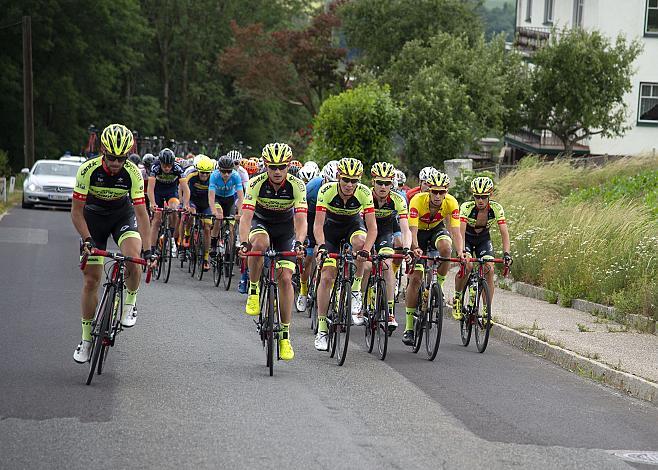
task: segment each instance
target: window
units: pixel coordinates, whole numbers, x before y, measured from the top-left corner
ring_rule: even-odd
[[[658,34],[658,0],[647,0],[646,24],[645,25],[645,33],[652,34]]]
[[[546,0],[545,2],[544,17],[544,23],[552,23],[553,21],[554,7],[554,0]]]
[[[526,12],[526,16],[525,21],[530,22],[532,17],[532,0],[527,0]]]
[[[658,124],[658,83],[640,83],[639,115],[638,120],[640,122]]]
[[[583,21],[583,16],[584,0],[574,0],[573,27],[582,27]]]

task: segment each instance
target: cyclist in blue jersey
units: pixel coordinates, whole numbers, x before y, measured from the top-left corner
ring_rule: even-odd
[[[219,158],[217,165],[218,169],[213,172],[210,178],[208,193],[209,205],[217,220],[211,236],[211,257],[216,254],[219,231],[221,223],[221,219],[225,216],[229,216],[233,215],[237,200],[237,211],[234,217],[239,221],[244,195],[244,191],[242,179],[235,169],[235,165],[232,158],[226,155]],[[234,228],[234,222],[232,222],[230,227],[232,240],[235,235]]]
[[[320,187],[324,184],[337,181],[337,171],[338,161],[332,160],[325,165],[320,176],[315,177],[308,182],[306,186],[306,192],[308,208],[307,221],[309,227],[313,227],[315,217],[317,200]],[[306,310],[308,289],[308,281],[313,263],[314,257],[315,240],[313,230],[307,231],[307,241],[306,256],[304,261],[303,270],[300,276],[300,292],[296,301],[296,309],[301,312]]]

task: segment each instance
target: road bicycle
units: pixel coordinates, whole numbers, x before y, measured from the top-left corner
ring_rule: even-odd
[[[182,209],[175,209],[154,207],[152,211],[162,213],[162,219],[156,241],[156,254],[158,257],[158,262],[154,274],[158,281],[163,273],[164,275],[164,283],[167,283],[170,277],[171,265],[173,261],[173,252],[174,248],[173,241],[174,227],[171,227],[169,222],[170,214],[182,212]]]
[[[210,262],[213,273],[213,281],[215,286],[218,287],[222,278],[224,289],[228,291],[230,288],[236,257],[236,243],[237,237],[234,229],[232,236],[230,227],[234,224],[235,218],[232,216],[222,218],[219,234],[219,244],[215,256],[210,256]]]
[[[105,264],[106,281],[103,285],[103,293],[100,301],[97,306],[92,323],[92,342],[90,358],[90,364],[86,384],[90,386],[95,372],[100,376],[109,352],[109,347],[113,347],[117,336],[123,329],[120,321],[123,310],[124,300],[126,263],[130,262],[144,266],[149,265],[146,259],[125,256],[120,253],[115,253],[93,248],[90,255],[83,255],[80,265],[81,270],[85,269],[89,256],[103,256],[114,261]],[[146,272],[146,283],[150,282],[152,269],[148,268]]]
[[[190,245],[188,250],[188,271],[193,278],[196,274],[198,280],[202,280],[204,272],[205,239],[204,226],[206,220],[210,220],[211,224],[215,219],[215,215],[209,215],[196,213],[190,215],[193,219],[193,223],[190,232]]]
[[[462,291],[461,304],[462,319],[460,321],[460,333],[463,346],[468,346],[473,330],[475,334],[475,341],[478,352],[483,353],[487,348],[491,325],[491,297],[490,288],[486,279],[486,275],[489,269],[494,269],[486,263],[505,263],[503,274],[506,278],[509,273],[509,266],[504,259],[482,257],[484,258],[469,258],[464,261],[470,263],[477,263],[477,267],[472,269]],[[465,270],[465,266],[462,262],[458,276],[463,278]]]

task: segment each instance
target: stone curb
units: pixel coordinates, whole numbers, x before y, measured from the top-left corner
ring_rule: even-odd
[[[625,392],[629,395],[658,405],[658,384],[652,382],[632,374],[614,369],[604,364],[582,356],[558,346],[550,344],[535,337],[495,322],[491,329],[492,336],[511,345],[548,360],[563,368]]]

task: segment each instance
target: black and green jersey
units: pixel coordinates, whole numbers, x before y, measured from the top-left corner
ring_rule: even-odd
[[[353,195],[345,201],[339,193],[339,182],[332,182],[323,185],[319,190],[316,211],[319,212],[326,212],[328,220],[339,222],[349,221],[360,216],[362,211],[364,215],[375,211],[374,206],[372,193],[368,187],[363,184],[359,183],[356,188]]]
[[[486,219],[482,216],[478,217],[478,210],[475,201],[471,200],[463,203],[460,208],[460,221],[467,223],[466,234],[473,236],[483,235],[488,233],[491,226],[495,223],[502,225],[506,223],[503,207],[498,203],[494,201],[490,201],[486,209]]]
[[[288,173],[287,178],[279,188],[275,189],[269,179],[269,175],[265,172],[255,176],[248,181],[242,209],[255,211],[255,216],[261,220],[278,223],[292,221],[293,214],[300,212],[307,213],[306,186],[302,180]]]
[[[398,218],[403,219],[408,218],[408,210],[406,201],[404,197],[392,190],[384,203],[380,205],[376,197],[374,197],[374,206],[376,219],[378,226],[389,226],[395,223]]]

